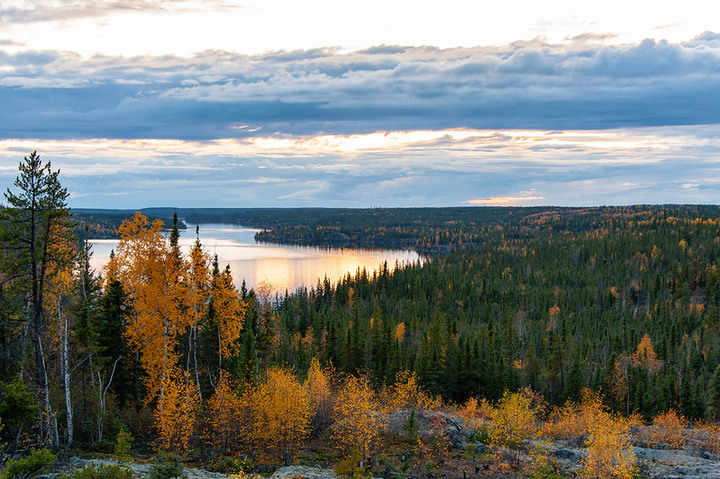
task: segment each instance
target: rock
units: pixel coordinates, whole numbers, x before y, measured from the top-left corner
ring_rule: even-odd
[[[489,445],[480,442],[476,442],[475,445],[475,452],[478,453],[482,453],[482,454],[490,452],[491,449]]]
[[[415,415],[418,426],[418,436],[423,437],[428,437],[440,433],[449,441],[454,448],[465,449],[467,439],[471,433],[462,426],[462,420],[458,418],[445,413],[430,411],[415,410]],[[403,429],[403,425],[407,422],[411,412],[410,410],[395,411],[386,416],[388,432],[396,433],[403,436],[407,434]]]
[[[297,466],[287,466],[279,469],[272,475],[270,479],[293,479],[297,478],[308,479],[337,479],[335,472],[331,469],[324,469],[319,467]]]
[[[587,457],[587,452],[582,450],[574,449],[561,448],[559,449],[553,449],[552,452],[555,457],[559,459],[566,460],[575,463],[579,463],[586,455]]]
[[[191,468],[183,468],[184,473],[188,479],[222,479],[231,478],[234,476]],[[90,460],[85,460],[74,457],[69,460],[70,467],[79,468],[91,465],[116,465],[117,461],[96,459]],[[148,478],[152,469],[152,464],[123,463],[122,465],[130,468],[133,472],[133,476],[137,478]]]

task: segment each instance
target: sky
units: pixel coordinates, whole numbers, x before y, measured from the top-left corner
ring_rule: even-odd
[[[717,0],[552,0],[538,1],[275,0],[0,0],[0,189],[11,188],[20,161],[35,150],[60,173],[73,208],[212,207],[376,207],[399,206],[542,205],[577,206],[664,203],[720,203],[720,4]]]

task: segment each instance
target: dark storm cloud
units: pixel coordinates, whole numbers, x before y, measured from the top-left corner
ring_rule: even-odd
[[[187,59],[172,56],[127,58],[100,56],[84,59],[74,54],[55,52],[0,53],[0,130],[5,138],[160,138],[205,139],[249,136],[339,134],[394,130],[462,128],[487,129],[598,129],[641,126],[712,124],[720,123],[720,35],[708,32],[682,44],[648,40],[635,45],[607,46],[587,43],[594,37],[586,36],[564,45],[548,45],[538,41],[520,42],[504,47],[441,49],[429,47],[381,46],[344,55],[334,48],[271,53],[255,57],[220,51],[206,51]]]

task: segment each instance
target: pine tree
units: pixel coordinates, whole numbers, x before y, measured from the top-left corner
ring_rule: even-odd
[[[67,248],[72,235],[71,213],[66,201],[69,194],[59,181],[59,170],[52,171],[50,162],[43,164],[37,152],[33,152],[18,165],[20,173],[14,182],[15,192],[7,189],[4,195],[8,206],[0,212],[0,238],[3,246],[1,259],[3,270],[11,280],[14,287],[28,298],[27,318],[32,333],[28,337],[34,344],[35,383],[38,402],[43,405],[44,426],[41,430],[41,441],[58,446],[59,438],[49,397],[48,370],[43,339],[47,329],[46,306],[46,294],[50,277],[71,264],[73,259],[73,251]]]

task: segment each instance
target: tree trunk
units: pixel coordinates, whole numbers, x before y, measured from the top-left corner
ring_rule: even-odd
[[[62,315],[60,295],[58,295],[58,313],[60,325],[62,329],[62,336],[61,367],[63,371],[67,426],[66,436],[67,440],[67,446],[71,446],[73,442],[73,411],[70,386],[70,377],[71,373],[69,369],[68,360],[68,330],[67,317]]]
[[[97,430],[98,442],[101,442],[103,438],[104,421],[106,401],[106,395],[114,377],[114,374],[116,370],[117,363],[123,358],[120,355],[115,361],[107,385],[103,388],[102,378],[99,371],[97,372],[98,380],[99,404],[99,408],[97,420]]]
[[[51,440],[50,444],[52,448],[57,449],[59,442],[59,434],[56,415],[54,414],[50,400],[46,364],[40,336],[37,339],[38,349],[40,353],[42,374],[44,381],[44,414],[45,426],[48,436],[47,440]]]

